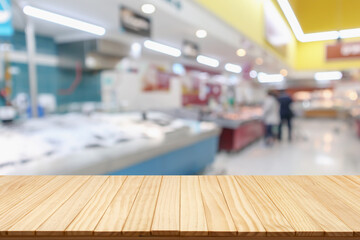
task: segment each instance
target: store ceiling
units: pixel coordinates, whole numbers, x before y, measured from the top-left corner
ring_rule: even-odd
[[[328,31],[357,28],[360,28],[360,16],[359,12],[360,6],[360,0],[289,0],[290,3],[304,32],[304,33],[308,33]]]
[[[199,16],[185,16],[181,12],[177,12],[161,7],[164,5],[169,5],[168,1],[130,0],[108,0],[104,1],[92,0],[27,0],[26,3],[35,7],[58,13],[104,27],[107,29],[105,38],[115,40],[132,42],[136,41],[141,42],[143,38],[120,32],[119,13],[119,8],[122,4],[140,13],[141,5],[146,2],[152,2],[157,6],[157,10],[154,14],[150,16],[152,20],[152,39],[179,48],[182,46],[183,40],[189,40],[198,44],[200,48],[201,54],[216,58],[224,63],[229,62],[242,65],[251,61],[260,56],[264,57],[264,64],[258,70],[269,72],[270,71],[279,71],[283,67],[281,61],[277,60],[258,46],[251,43],[247,50],[249,55],[240,59],[236,54],[236,49],[242,46],[240,40],[246,38],[239,33],[233,30],[234,34],[231,36],[228,42],[221,40],[217,35],[220,29],[213,29],[214,34],[211,33],[211,26]],[[92,38],[95,36],[41,20],[34,19],[37,34],[54,37],[59,42],[79,40],[82,39]],[[24,17],[20,9],[16,9],[14,15],[14,24],[16,29],[24,29],[25,23]],[[207,38],[203,39],[199,39],[195,37],[195,33],[199,28],[203,28],[207,29],[209,34]],[[181,11],[189,13],[185,3],[189,4],[193,1],[183,1],[184,9]],[[183,58],[183,63],[196,64],[194,61],[189,61]],[[16,0],[20,5],[26,2],[22,0]],[[235,46],[229,42],[229,41],[236,42]]]

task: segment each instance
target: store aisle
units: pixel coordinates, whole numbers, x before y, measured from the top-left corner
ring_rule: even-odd
[[[262,140],[255,143],[239,153],[228,153],[222,152],[218,154],[216,161],[206,172],[206,174],[256,175],[321,175],[326,174],[330,175],[351,174],[360,174],[360,161],[359,157],[360,149],[360,139],[358,139],[350,123],[340,120],[323,120],[319,119],[313,120],[299,119],[294,122],[294,141],[291,143],[285,142],[277,143],[272,147],[265,147]]]

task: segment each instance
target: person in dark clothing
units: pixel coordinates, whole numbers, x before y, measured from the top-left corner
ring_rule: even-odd
[[[291,141],[292,139],[292,123],[293,113],[291,109],[292,100],[290,96],[284,91],[286,90],[281,90],[278,97],[278,100],[280,104],[280,122],[278,132],[278,138],[280,142],[282,138],[282,126],[285,122],[287,124],[288,128],[288,140]]]

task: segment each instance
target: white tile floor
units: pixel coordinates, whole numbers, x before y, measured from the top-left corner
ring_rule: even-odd
[[[351,123],[344,120],[314,119],[315,120],[297,119],[294,122],[294,141],[290,143],[286,141],[278,143],[271,147],[265,147],[264,142],[261,140],[253,144],[241,152],[235,153],[227,153],[223,152],[219,153],[214,164],[206,171],[206,174],[252,175],[330,175],[353,174],[360,175],[360,140],[356,135],[355,131]],[[284,138],[288,132],[284,130]]]

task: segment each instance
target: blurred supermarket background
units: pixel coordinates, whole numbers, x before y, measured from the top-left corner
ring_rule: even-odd
[[[360,174],[360,16],[358,12],[360,1],[353,0],[107,0],[0,0],[0,174],[212,174],[260,174],[264,175],[311,174]]]

